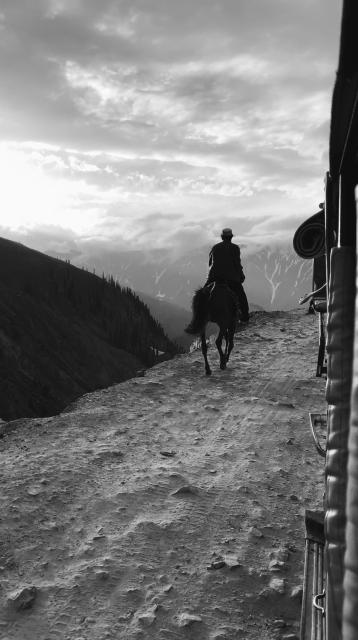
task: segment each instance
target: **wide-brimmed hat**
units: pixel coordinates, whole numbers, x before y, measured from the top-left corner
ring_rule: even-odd
[[[221,236],[224,237],[233,237],[233,233],[231,228],[224,228],[222,231]]]

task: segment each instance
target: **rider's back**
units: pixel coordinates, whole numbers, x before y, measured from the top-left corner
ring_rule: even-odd
[[[241,262],[240,250],[239,246],[227,241],[223,241],[213,246],[215,247],[211,249],[209,262],[210,266],[209,277],[210,281],[220,279],[241,282],[243,272]]]

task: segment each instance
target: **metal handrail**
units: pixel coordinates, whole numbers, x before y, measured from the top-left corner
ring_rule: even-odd
[[[310,423],[311,432],[314,440],[315,446],[319,454],[320,455],[325,458],[326,456],[326,449],[323,448],[320,443],[315,429],[315,416],[318,414],[313,413],[309,413]]]
[[[327,284],[328,283],[324,283],[321,287],[307,294],[303,297],[299,299],[299,304],[302,305],[316,295],[320,293],[326,288]]]

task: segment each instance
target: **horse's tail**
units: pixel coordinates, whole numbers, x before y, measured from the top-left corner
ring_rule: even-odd
[[[210,293],[207,288],[204,287],[197,289],[194,295],[192,303],[193,319],[197,333],[201,333],[205,328],[208,321],[208,305],[209,297]]]

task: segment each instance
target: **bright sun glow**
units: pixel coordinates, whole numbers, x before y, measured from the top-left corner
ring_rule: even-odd
[[[72,181],[62,178],[49,176],[42,167],[37,165],[22,151],[10,149],[3,145],[0,149],[0,171],[2,178],[2,187],[0,191],[0,223],[13,230],[23,227],[33,227],[46,224],[60,225],[65,228],[69,228],[80,233],[86,232],[96,221],[96,215],[94,211],[88,213],[90,207],[83,209],[84,200],[91,196],[87,193],[87,185],[81,181]]]

